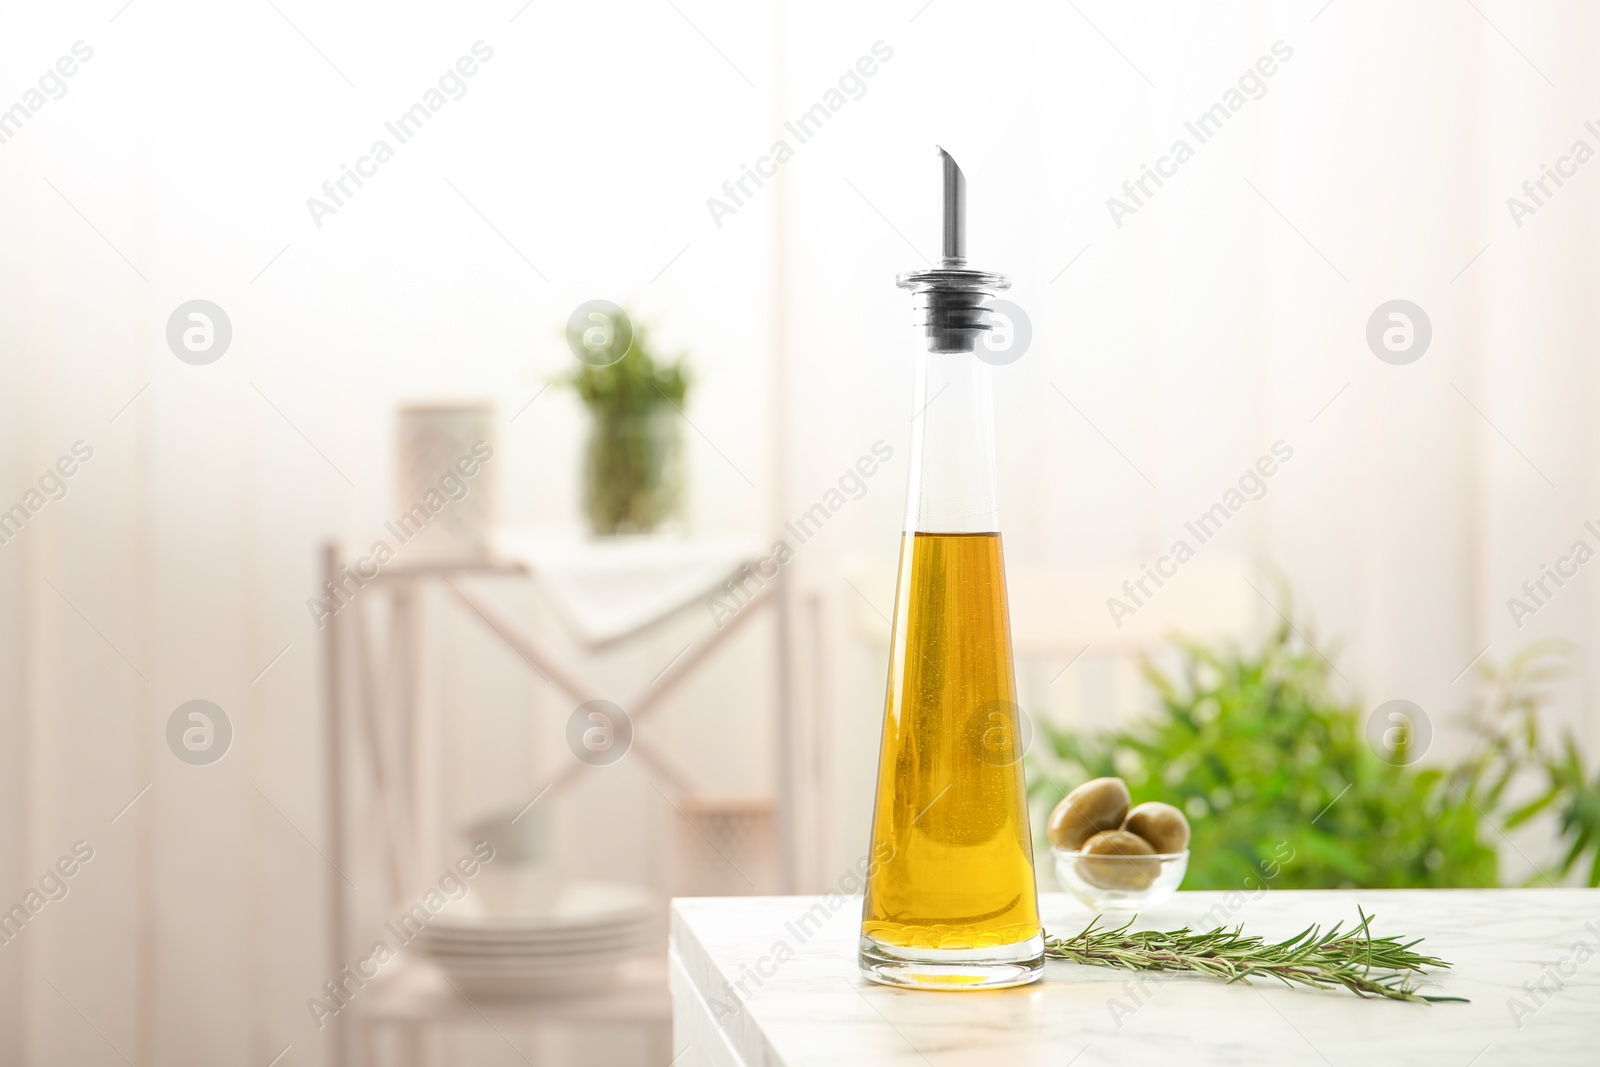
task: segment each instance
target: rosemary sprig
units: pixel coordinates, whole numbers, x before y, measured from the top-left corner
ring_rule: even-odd
[[[1324,934],[1316,924],[1286,940],[1272,944],[1242,933],[1242,926],[1196,934],[1187,927],[1171,932],[1131,931],[1132,918],[1120,927],[1101,929],[1099,915],[1073,938],[1046,937],[1046,955],[1083,964],[1139,970],[1191,971],[1234,982],[1261,976],[1275,978],[1290,986],[1297,984],[1323,989],[1343,987],[1363,997],[1372,996],[1413,1002],[1466,1001],[1460,997],[1420,995],[1414,989],[1427,968],[1449,968],[1448,961],[1410,951],[1421,939],[1403,943],[1392,937],[1374,938],[1369,931],[1373,918],[1357,908],[1362,921],[1346,933],[1336,924]]]

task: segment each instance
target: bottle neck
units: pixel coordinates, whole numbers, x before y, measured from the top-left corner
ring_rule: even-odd
[[[950,533],[990,533],[999,531],[995,486],[992,384],[992,367],[971,351],[936,351],[939,345],[921,337],[916,360],[909,485],[905,526],[907,532]]]

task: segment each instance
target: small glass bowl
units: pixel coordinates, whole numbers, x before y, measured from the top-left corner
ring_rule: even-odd
[[[1085,855],[1077,851],[1052,849],[1058,883],[1084,905],[1096,911],[1132,911],[1164,902],[1178,889],[1186,872],[1189,855],[1188,849],[1178,853],[1143,856]]]

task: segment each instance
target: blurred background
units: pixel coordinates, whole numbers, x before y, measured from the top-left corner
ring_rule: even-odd
[[[1281,886],[1592,882],[1600,824],[1594,628],[1600,617],[1595,248],[1600,231],[1600,13],[1584,3],[1043,4],[458,3],[108,2],[0,10],[0,906],[0,1062],[22,1064],[669,1063],[663,952],[669,895],[847,891],[869,822],[911,418],[911,305],[892,280],[938,252],[937,142],[966,169],[973,263],[1010,274],[1007,351],[994,372],[999,482],[1031,785],[1041,811],[1086,775],[1122,773],[1140,797],[1181,802],[1197,830],[1188,888],[1228,888],[1275,857]],[[524,970],[481,961],[499,915],[536,905],[561,921],[523,930]],[[538,963],[584,943],[600,961],[577,998]]]

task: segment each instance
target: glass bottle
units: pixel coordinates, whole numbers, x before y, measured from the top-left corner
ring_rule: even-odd
[[[1043,952],[1024,779],[1003,560],[995,496],[991,365],[979,357],[994,295],[1011,284],[1004,275],[967,269],[964,251],[965,180],[954,160],[941,149],[944,177],[944,255],[936,267],[899,276],[897,283],[915,294],[919,328],[908,500],[900,558],[859,961],[866,978],[886,984],[933,989],[981,989],[1027,984],[1043,974]]]

